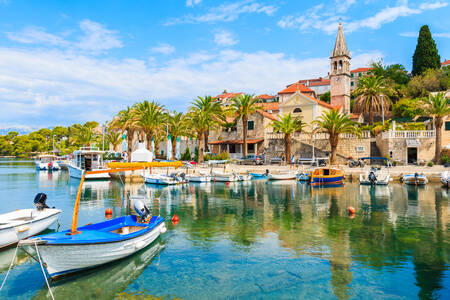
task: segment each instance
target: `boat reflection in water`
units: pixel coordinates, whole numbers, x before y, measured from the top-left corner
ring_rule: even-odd
[[[166,244],[159,238],[146,248],[135,254],[110,264],[104,266],[81,272],[70,277],[64,278],[52,283],[52,291],[56,299],[79,299],[81,294],[84,300],[89,299],[112,299],[120,293],[126,290],[128,286],[136,280],[153,261],[155,257],[162,252]],[[33,299],[48,299],[48,290],[45,283],[40,291]]]

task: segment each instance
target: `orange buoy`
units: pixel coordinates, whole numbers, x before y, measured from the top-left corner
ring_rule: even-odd
[[[112,209],[111,208],[107,208],[105,211],[105,215],[108,215],[106,216],[110,215],[109,216],[112,215]]]
[[[350,215],[354,215],[355,213],[355,208],[353,206],[349,206],[348,208],[348,212]]]
[[[172,218],[172,222],[174,223],[178,223],[179,222],[179,218],[175,213]]]

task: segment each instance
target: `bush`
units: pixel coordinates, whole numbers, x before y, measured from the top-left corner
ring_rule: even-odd
[[[446,155],[442,155],[441,158],[442,164],[450,164],[450,156]]]
[[[191,156],[190,149],[188,146],[183,154],[182,153],[181,160],[184,161],[189,161],[191,160]]]
[[[433,161],[429,161],[427,164],[428,167],[430,167],[434,166],[434,162]]]
[[[214,157],[216,158],[214,159],[219,160],[226,160],[230,159],[230,156],[228,152],[222,151],[224,152],[222,152]]]

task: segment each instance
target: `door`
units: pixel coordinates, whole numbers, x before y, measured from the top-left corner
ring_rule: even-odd
[[[407,150],[407,164],[417,164],[417,156],[418,152],[416,147],[408,147]]]

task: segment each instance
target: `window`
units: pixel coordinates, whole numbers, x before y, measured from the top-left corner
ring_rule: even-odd
[[[248,121],[248,130],[254,130],[254,121]]]
[[[339,71],[342,71],[343,63],[342,65],[342,60],[340,60],[339,63]]]
[[[295,108],[293,112],[294,113],[301,113],[302,112],[301,108]]]
[[[362,73],[358,73],[358,77],[361,77]]]
[[[445,129],[446,131],[450,131],[450,121],[446,121],[445,124]]]
[[[352,86],[354,86],[354,82],[352,80],[351,85]]]
[[[334,65],[334,71],[337,71],[337,63],[335,60]]]
[[[229,153],[236,153],[236,148],[235,144],[230,144],[229,147]]]
[[[356,152],[364,152],[365,150],[366,149],[362,146],[358,146],[357,148],[356,146]]]
[[[255,150],[255,144],[248,144],[247,146],[248,152],[254,152]]]
[[[351,77],[353,78],[354,77],[354,73],[351,73]]]
[[[235,126],[231,128],[231,132],[236,131],[237,131],[237,127]]]

